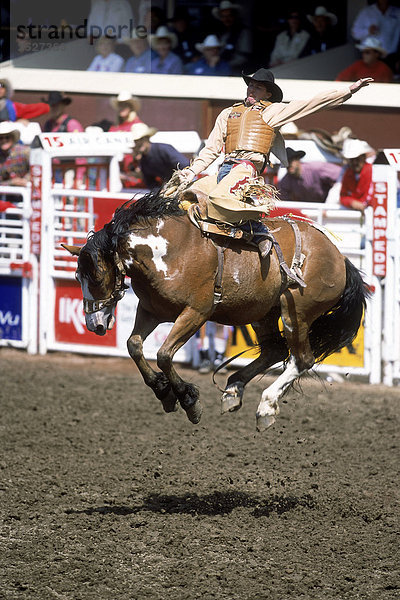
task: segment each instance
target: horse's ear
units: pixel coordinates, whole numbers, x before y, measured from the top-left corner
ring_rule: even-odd
[[[80,246],[70,246],[62,243],[61,246],[73,255],[76,256],[77,256],[80,254],[81,248]]]

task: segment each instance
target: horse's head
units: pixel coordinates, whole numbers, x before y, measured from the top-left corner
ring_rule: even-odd
[[[87,329],[101,336],[105,335],[106,331],[112,328],[115,322],[115,310],[117,302],[122,298],[127,287],[124,282],[125,272],[121,261],[117,253],[109,254],[104,253],[89,243],[82,247],[61,245],[72,254],[78,256],[78,265],[76,273],[76,278],[81,286],[83,297],[83,305]]]

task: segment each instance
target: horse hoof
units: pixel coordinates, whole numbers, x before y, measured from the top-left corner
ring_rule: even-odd
[[[162,407],[163,405],[163,410],[167,413],[169,413],[174,412],[178,410],[178,402],[176,397],[172,390],[171,390],[165,398],[161,399]]]
[[[236,394],[232,394],[226,391],[221,398],[221,414],[224,414],[228,412],[233,412],[238,410],[241,408],[242,404],[241,398]]]
[[[195,424],[199,423],[201,418],[202,412],[202,407],[200,401],[197,401],[189,407],[185,409],[188,419],[194,424]]]
[[[257,431],[262,432],[266,430],[274,424],[276,420],[275,416],[271,415],[267,415],[261,416],[262,415],[257,415],[257,420],[256,425]]]

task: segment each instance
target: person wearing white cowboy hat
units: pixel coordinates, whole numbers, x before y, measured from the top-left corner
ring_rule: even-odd
[[[110,98],[110,104],[118,114],[118,123],[110,127],[109,131],[130,131],[132,126],[136,123],[140,123],[142,122],[137,113],[139,112],[141,105],[139,98],[132,95],[128,90],[122,90],[117,97]]]
[[[400,7],[397,6],[398,3],[393,3],[388,0],[376,0],[378,2],[370,3],[359,11],[352,25],[351,30],[352,37],[359,43],[370,36],[379,37],[382,45],[388,55],[397,55],[400,38]]]
[[[393,81],[393,71],[380,59],[386,56],[386,52],[382,46],[380,40],[374,37],[369,37],[356,47],[361,51],[361,59],[354,62],[345,69],[340,72],[336,78],[339,81],[350,81],[356,78],[363,77],[372,77],[376,82],[383,83],[389,83]]]
[[[176,35],[163,25],[156,30],[156,33],[150,36],[150,44],[157,54],[157,57],[152,60],[151,65],[151,72],[158,74],[183,74],[183,64],[181,59],[171,50],[176,47],[178,42]]]
[[[13,95],[13,90],[10,81],[4,78],[0,78],[0,121],[15,121],[19,119],[33,119],[49,112],[50,108],[49,104],[44,102],[24,104],[26,103],[15,102],[11,99]]]
[[[189,63],[186,67],[185,71],[187,75],[224,76],[231,76],[231,69],[229,64],[221,59],[220,55],[221,43],[215,34],[211,34],[206,37],[203,43],[196,43],[195,48],[204,55],[196,62]]]
[[[225,157],[218,171],[218,176],[206,176],[195,182],[190,189],[193,194],[197,192],[207,195],[207,211],[210,218],[231,224],[235,224],[247,220],[257,220],[264,214],[269,212],[274,191],[263,187],[260,178],[272,150],[284,166],[288,165],[284,142],[279,130],[282,125],[321,110],[339,106],[359,90],[370,83],[371,79],[360,80],[349,86],[323,92],[310,99],[293,101],[287,104],[282,102],[283,94],[282,89],[276,84],[273,72],[261,67],[252,75],[242,75],[247,87],[245,99],[225,109],[218,115],[213,129],[204,147],[188,168],[182,170],[179,175],[182,184],[188,184],[220,156],[222,149],[225,148]],[[238,181],[248,182],[255,178],[260,184],[259,191],[262,198],[256,205],[247,200],[245,184],[241,190]],[[267,246],[260,240],[259,247],[262,257]]]
[[[370,198],[370,190],[372,179],[372,165],[367,161],[367,157],[375,152],[366,141],[357,139],[347,138],[343,144],[342,154],[344,158],[348,163],[348,166],[343,175],[342,183],[340,193],[340,201],[341,205],[354,210],[358,210],[362,212],[368,206]]]
[[[241,70],[251,57],[253,47],[252,34],[249,28],[245,27],[241,18],[241,6],[233,3],[228,0],[223,0],[219,5],[212,10],[212,14],[218,21],[215,33],[217,34],[222,44],[221,55],[221,59],[229,63],[235,74],[240,75]]]
[[[302,53],[300,54],[300,58],[306,56],[312,55],[317,53],[324,52],[341,44],[344,43],[339,34],[336,30],[336,26],[338,21],[337,17],[323,6],[317,6],[313,15],[308,14],[307,17],[311,24],[310,37]]]
[[[29,159],[29,148],[19,143],[20,137],[20,132],[13,121],[4,121],[0,123],[0,185],[26,186],[29,182],[29,174],[30,170]]]
[[[157,131],[154,127],[150,127],[144,123],[135,123],[131,129],[131,145],[130,143],[131,155],[123,163],[121,170],[121,180],[125,188],[129,187],[129,181],[132,176],[138,177],[143,180],[146,187],[150,189],[159,189],[165,182],[169,180],[175,170],[179,168],[188,166],[189,160],[175,149],[172,145],[163,143],[152,142],[151,139]]]

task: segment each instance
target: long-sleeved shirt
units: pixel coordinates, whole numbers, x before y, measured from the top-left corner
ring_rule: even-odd
[[[270,66],[278,65],[292,61],[298,58],[305,47],[310,37],[310,35],[305,29],[297,32],[291,37],[287,31],[283,31],[277,36],[273,50],[270,59]]]
[[[173,171],[179,167],[181,169],[189,165],[189,160],[169,144],[161,143],[151,143],[150,149],[148,153],[143,155],[140,161],[140,166],[146,186],[150,189],[160,187],[163,183],[171,178]]]
[[[321,110],[339,106],[351,97],[349,86],[340,89],[322,92],[312,98],[304,100],[294,100],[288,103],[279,102],[271,103],[262,113],[263,119],[268,125],[274,128],[277,135],[271,150],[279,159],[283,165],[287,166],[286,152],[283,138],[279,133],[279,128],[287,123]],[[197,175],[207,168],[222,153],[227,133],[227,123],[232,107],[228,107],[218,115],[213,129],[203,149],[190,165],[190,169]],[[243,150],[235,150],[228,157],[250,160],[259,171],[265,163],[265,156],[261,153]]]
[[[340,202],[343,206],[350,207],[353,200],[361,201],[366,206],[368,205],[370,188],[372,179],[372,165],[369,163],[365,163],[359,175],[356,175],[353,169],[349,168],[344,172],[340,194]]]
[[[381,12],[376,3],[362,9],[358,14],[353,24],[351,32],[354,38],[359,41],[365,40],[368,36],[373,35],[378,37],[385,50],[390,54],[397,51],[400,38],[400,8],[395,6],[389,5],[385,13]],[[372,35],[368,29],[373,25],[378,26],[378,31]]]
[[[328,193],[333,184],[339,179],[342,169],[340,165],[327,162],[315,161],[313,162],[302,162],[300,175],[297,176],[290,173],[286,173],[279,183],[278,188],[280,192],[280,199],[284,201],[301,202],[325,202]]]
[[[87,70],[90,71],[113,72],[117,72],[121,71],[124,63],[124,59],[119,55],[115,53],[110,53],[106,58],[100,55],[96,55]]]
[[[40,116],[49,112],[50,108],[49,104],[43,102],[26,104],[12,101],[9,99],[0,100],[0,120],[7,120],[15,122],[18,119],[31,119]]]
[[[152,60],[151,65],[151,72],[155,74],[183,74],[183,64],[181,60],[177,55],[172,52],[170,52],[162,62],[161,58],[158,56]]]
[[[231,68],[229,64],[225,60],[221,60],[213,67],[208,64],[205,58],[201,58],[201,59],[195,62],[189,63],[186,65],[185,70],[186,74],[190,75],[213,76],[231,76]]]

